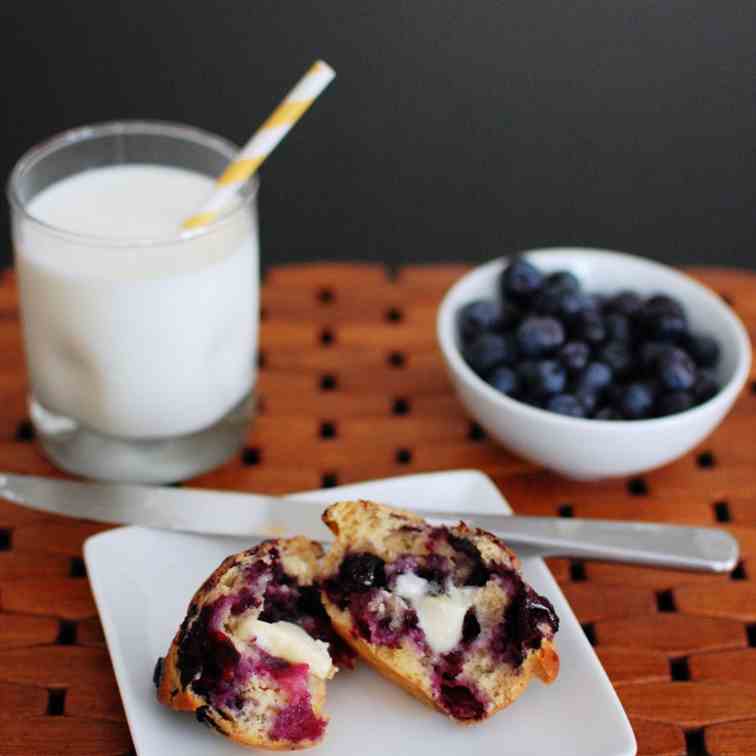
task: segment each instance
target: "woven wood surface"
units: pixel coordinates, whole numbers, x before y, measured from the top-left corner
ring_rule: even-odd
[[[466,268],[462,266],[406,267],[390,278],[381,266],[320,264],[271,269],[264,284],[259,379],[260,411],[243,453],[220,469],[191,481],[191,485],[278,493],[414,472],[476,467],[493,477],[518,513],[721,525],[739,538],[744,559],[731,574],[717,576],[557,559],[548,561],[615,686],[636,730],[641,754],[756,754],[756,383],[752,375],[732,414],[713,435],[684,459],[643,477],[590,484],[565,481],[517,458],[492,443],[466,416],[453,396],[435,341],[435,312],[443,292]],[[0,500],[0,754],[122,756],[133,750],[81,556],[83,540],[107,526],[43,515]],[[0,283],[0,470],[61,476],[37,450],[25,410],[26,386],[13,275],[7,272]],[[728,300],[756,336],[756,274],[701,268],[692,272]]]

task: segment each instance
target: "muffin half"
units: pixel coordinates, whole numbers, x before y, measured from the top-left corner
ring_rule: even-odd
[[[535,592],[522,578],[518,557],[493,534],[461,524],[453,527],[435,527],[419,516],[366,501],[336,503],[327,509],[322,519],[336,536],[335,544],[322,562],[323,603],[337,633],[367,662],[419,699],[465,725],[480,721],[512,703],[524,690],[534,674],[548,684],[558,675],[559,661],[553,639],[560,623],[549,600]]]
[[[323,712],[327,681],[336,673],[337,665],[352,666],[354,655],[334,633],[321,601],[315,579],[323,548],[303,537],[268,541],[226,559],[197,591],[164,660],[159,659],[154,674],[160,702],[174,709],[195,712],[197,719],[243,745],[274,750],[288,750],[311,747],[321,741],[328,721]]]

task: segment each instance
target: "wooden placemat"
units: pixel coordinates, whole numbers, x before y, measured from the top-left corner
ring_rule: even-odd
[[[674,464],[643,477],[590,484],[565,481],[515,457],[492,443],[465,415],[453,395],[435,341],[435,312],[443,292],[467,269],[460,265],[403,268],[391,277],[381,265],[314,264],[270,269],[264,285],[259,378],[260,411],[243,453],[223,467],[192,481],[191,485],[279,493],[407,473],[458,468],[478,468],[491,475],[518,513],[721,525],[739,538],[744,559],[731,574],[718,576],[556,559],[548,561],[619,693],[634,726],[642,754],[755,754],[756,750],[756,387],[753,375],[730,417],[705,443]],[[57,754],[120,756],[134,753],[81,557],[83,540],[105,526],[44,515],[0,500],[0,755]],[[0,397],[0,470],[61,476],[38,452],[25,411],[26,386],[13,273],[7,272],[0,283]],[[753,338],[756,333],[756,274],[715,269],[691,271],[730,302],[746,323]]]

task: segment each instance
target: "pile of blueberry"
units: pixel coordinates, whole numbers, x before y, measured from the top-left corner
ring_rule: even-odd
[[[498,282],[499,296],[496,300],[477,300],[462,307],[457,315],[462,353],[466,362],[483,380],[510,397],[552,412],[575,417],[611,420],[652,418],[679,413],[707,400],[718,392],[719,386],[711,372],[719,360],[720,346],[712,336],[690,332],[685,311],[676,299],[661,293],[646,299],[627,289],[612,296],[585,293],[575,275],[564,270],[546,275],[524,258],[515,258],[502,273]]]

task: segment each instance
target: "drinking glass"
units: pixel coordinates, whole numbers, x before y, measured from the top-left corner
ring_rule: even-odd
[[[53,462],[67,471],[98,479],[158,483],[179,481],[219,465],[242,446],[252,417],[259,318],[259,256],[256,179],[240,190],[238,202],[211,225],[188,232],[180,229],[137,239],[128,233],[128,208],[124,208],[124,224],[103,235],[88,234],[35,217],[28,207],[37,195],[55,183],[93,169],[140,164],[184,168],[215,179],[232,159],[239,147],[224,139],[193,127],[161,122],[119,121],[69,130],[31,149],[17,163],[8,183],[24,345],[29,377],[29,413],[43,450]],[[186,207],[187,218],[197,208]]]

